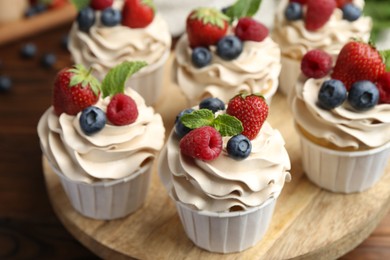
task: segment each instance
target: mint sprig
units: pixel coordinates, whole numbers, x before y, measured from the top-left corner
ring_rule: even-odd
[[[256,14],[260,6],[261,2],[261,0],[238,0],[231,6],[226,10],[226,14],[229,18],[230,16],[231,21],[242,18],[243,17],[251,17]]]
[[[390,50],[385,50],[383,51],[379,51],[380,55],[381,55],[384,62],[386,66],[386,71],[390,71]]]
[[[90,5],[90,1],[92,0],[71,0],[72,4],[75,6],[78,11],[79,11],[84,8]]]
[[[188,114],[184,114],[180,119],[183,124],[187,127],[191,129],[198,128],[204,126],[210,126],[214,127],[218,131],[219,131],[222,136],[233,136],[239,134],[243,131],[243,127],[241,121],[236,118],[236,117],[225,114],[221,114],[215,117],[212,111],[208,109],[200,109]]]
[[[101,86],[103,98],[108,96],[112,96],[118,93],[123,93],[125,88],[125,83],[130,76],[131,76],[147,65],[147,63],[143,61],[125,61],[115,67],[109,71],[105,77],[102,82],[102,86]]]

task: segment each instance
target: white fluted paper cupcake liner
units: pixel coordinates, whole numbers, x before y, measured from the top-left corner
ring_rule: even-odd
[[[302,134],[300,134],[303,168],[304,171],[310,180],[317,185],[332,192],[348,193],[361,192],[370,188],[380,179],[388,162],[390,155],[390,143],[377,148],[365,151],[347,152],[349,151],[336,151],[319,146],[306,139]]]
[[[284,56],[282,54],[281,61],[282,66],[281,71],[279,77],[279,89],[284,95],[289,96],[295,85],[301,72],[301,65],[299,60],[292,59]]]
[[[133,76],[127,81],[126,86],[131,88],[138,92],[145,100],[146,105],[150,106],[155,104],[161,96],[164,82],[164,72],[165,64],[168,59],[170,54],[169,48],[160,59],[159,61],[144,68]]]
[[[152,163],[144,166],[134,174],[128,177],[111,181],[105,181],[89,184],[71,180],[54,167],[49,163],[54,171],[60,179],[63,188],[68,197],[73,208],[83,215],[95,219],[106,220],[110,220],[124,217],[132,213],[142,206],[146,198],[150,182],[151,176]]]
[[[228,253],[239,252],[253,246],[261,240],[265,234],[271,221],[276,202],[276,198],[271,198],[262,205],[258,207],[245,211],[219,213],[200,211],[195,210],[176,200],[176,205],[182,224],[187,235],[193,243],[199,247],[212,252],[223,253]]]

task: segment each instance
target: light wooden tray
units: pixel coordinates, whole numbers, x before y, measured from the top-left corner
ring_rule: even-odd
[[[315,186],[306,178],[302,171],[299,142],[298,137],[293,127],[293,120],[284,96],[277,94],[272,101],[269,120],[273,127],[278,128],[284,136],[292,164],[292,182],[286,184],[278,200],[272,222],[264,238],[254,247],[240,253],[223,255],[211,253],[198,248],[187,238],[181,224],[173,202],[169,198],[157,175],[156,164],[148,197],[143,207],[133,214],[124,219],[112,221],[99,221],[86,218],[77,213],[71,206],[62,188],[58,178],[48,167],[47,162],[43,159],[43,167],[49,196],[56,213],[66,228],[83,244],[93,252],[104,259],[211,259],[280,259],[293,258],[334,259],[348,252],[368,237],[385,215],[390,207],[390,164],[379,183],[366,192],[348,195],[330,193]],[[166,99],[161,99],[156,108],[162,115],[167,129],[171,129],[176,115],[186,104],[177,86],[169,82],[169,67],[172,56],[166,68],[167,77],[164,91]]]

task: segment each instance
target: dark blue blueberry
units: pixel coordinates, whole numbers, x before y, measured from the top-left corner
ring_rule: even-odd
[[[232,35],[230,35],[224,37],[218,41],[217,45],[217,49],[216,51],[218,56],[225,60],[231,60],[235,59],[242,53],[243,47],[242,41],[237,37]]]
[[[12,87],[12,83],[11,79],[7,76],[0,76],[0,92],[8,92],[11,88]]]
[[[31,43],[28,43],[23,46],[22,45],[21,52],[21,56],[24,58],[33,58],[36,54],[37,50],[36,45]]]
[[[25,14],[26,17],[31,17],[41,13],[47,10],[47,6],[45,4],[41,3],[38,3],[34,5],[29,7],[26,11]]]
[[[118,10],[110,7],[103,10],[101,16],[101,20],[102,24],[108,27],[112,27],[118,25],[120,22],[121,24],[122,17],[121,12]]]
[[[332,79],[324,82],[323,83],[319,91],[318,96],[318,102],[319,106],[327,110],[330,110],[341,105],[346,99],[347,97],[347,93],[345,85],[340,81],[338,80]]]
[[[343,19],[350,21],[355,21],[360,17],[362,13],[361,9],[353,4],[345,4],[342,8],[343,15]]]
[[[199,107],[201,109],[208,109],[212,111],[214,113],[218,111],[219,110],[223,110],[225,109],[225,105],[223,101],[218,98],[206,98],[200,102]]]
[[[290,2],[286,8],[284,14],[287,20],[292,21],[294,21],[299,20],[303,18],[303,12],[302,5],[298,3],[294,2]]]
[[[363,111],[368,110],[373,107],[378,103],[379,99],[379,92],[375,84],[370,81],[366,80],[362,80],[354,83],[352,85],[349,92],[348,97],[349,104],[355,109],[359,111]]]
[[[175,123],[175,127],[174,129],[176,134],[181,138],[191,131],[192,129],[189,128],[185,126],[184,125],[181,121],[180,118],[185,114],[189,114],[195,110],[191,108],[190,109],[186,109],[180,112],[176,117]]]
[[[57,59],[55,55],[51,53],[47,53],[43,55],[41,59],[41,65],[46,68],[51,68],[56,63]]]
[[[82,112],[79,119],[80,126],[83,132],[87,135],[91,135],[98,132],[103,129],[106,123],[106,116],[104,112],[99,108],[95,106],[91,106],[86,108],[82,111]]]
[[[237,160],[241,160],[247,158],[251,152],[252,146],[251,141],[245,136],[241,134],[234,136],[230,138],[227,144],[227,151],[230,157]]]
[[[212,57],[211,52],[206,48],[202,47],[198,47],[194,49],[191,56],[192,62],[195,67],[200,68],[207,66],[211,61]]]
[[[87,33],[89,32],[89,30],[95,22],[95,12],[92,8],[88,7],[85,7],[79,11],[77,18],[77,21],[79,29],[80,30]]]
[[[66,50],[68,50],[69,39],[69,35],[67,34],[65,35],[63,35],[61,39],[61,47]]]

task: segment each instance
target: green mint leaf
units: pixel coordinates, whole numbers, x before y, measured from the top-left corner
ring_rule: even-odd
[[[125,87],[125,83],[130,76],[139,71],[139,70],[147,65],[147,63],[142,61],[132,61],[134,62],[125,61],[115,67],[109,71],[105,77],[102,82],[102,87],[101,85],[103,97],[112,96],[118,93],[124,93]]]
[[[72,4],[75,6],[78,11],[79,11],[84,8],[88,6],[89,6],[91,0],[71,0]]]
[[[379,52],[381,55],[386,66],[386,71],[390,71],[390,50],[386,50],[382,51],[379,51]]]
[[[191,113],[187,114],[184,114],[180,119],[183,124],[187,127],[191,129],[200,128],[198,127],[207,126],[211,126],[213,123],[214,119],[214,115],[211,110],[207,109],[199,109],[201,110],[196,110]]]
[[[231,21],[244,17],[251,17],[256,14],[260,6],[261,2],[261,0],[237,0],[235,3],[226,10],[226,15],[230,17]]]
[[[228,115],[229,114],[222,114],[217,116],[213,122],[212,126],[217,130],[219,131],[222,136],[233,136],[239,134],[244,130],[241,121],[236,118],[236,117]]]

